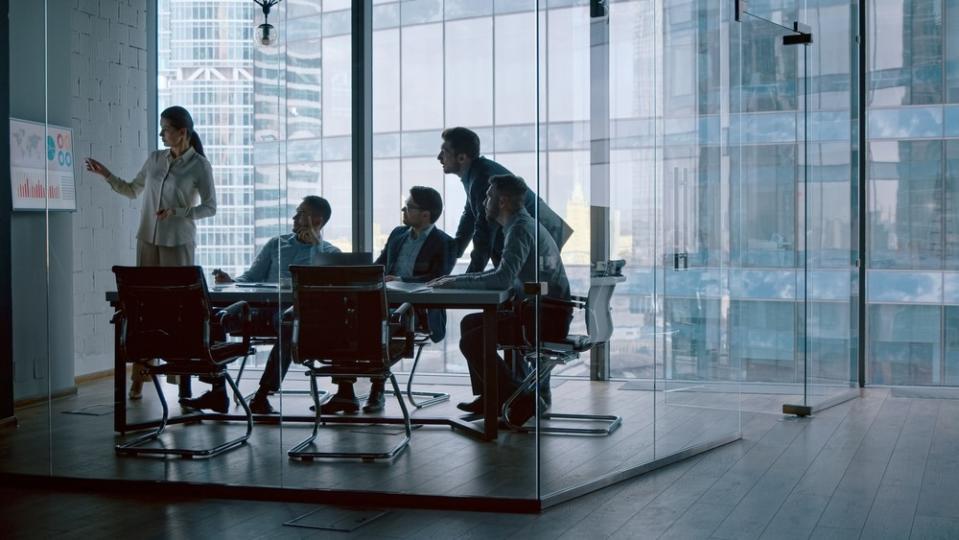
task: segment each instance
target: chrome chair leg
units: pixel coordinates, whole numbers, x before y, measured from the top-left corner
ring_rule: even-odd
[[[240,404],[245,412],[247,423],[244,435],[227,441],[211,448],[199,449],[169,448],[154,448],[142,447],[141,445],[157,439],[165,428],[169,415],[169,409],[156,373],[150,373],[161,403],[162,413],[159,427],[153,432],[129,442],[116,445],[115,449],[118,455],[158,455],[162,456],[173,455],[183,458],[206,458],[213,457],[240,446],[246,443],[252,432],[253,424],[252,413],[246,401],[240,396]],[[239,396],[239,388],[228,373],[224,371],[222,375],[233,392],[235,396]]]
[[[257,351],[252,346],[248,355],[243,357],[236,381],[237,386],[239,386],[245,368],[245,364],[249,356],[255,356]],[[310,390],[283,390],[282,388],[275,393],[282,395],[287,395],[310,396]],[[254,391],[242,396],[247,402],[251,401],[257,392]],[[234,402],[236,405],[240,405],[239,395],[234,395]],[[327,395],[328,392],[324,390],[319,390],[319,394],[321,397]]]
[[[247,360],[251,355],[255,355],[257,351],[255,348],[251,347],[247,354],[243,356],[241,361],[236,380],[236,384],[238,387],[241,382]],[[239,405],[239,395],[235,393],[233,399],[235,405]],[[245,396],[246,399],[249,400],[251,396]]]
[[[390,381],[404,416],[404,439],[385,452],[366,452],[306,451],[307,447],[311,445],[318,435],[319,426],[322,422],[321,404],[319,398],[319,393],[316,382],[316,375],[311,369],[310,373],[311,387],[311,394],[313,399],[316,414],[312,434],[289,450],[288,457],[296,459],[312,460],[316,458],[357,458],[368,461],[393,458],[405,449],[410,444],[412,429],[410,416],[394,374],[390,374]],[[376,423],[374,420],[369,423]]]
[[[157,392],[161,404],[162,414],[159,426],[154,430],[131,441],[115,445],[115,450],[117,455],[136,455],[138,446],[151,441],[158,439],[165,428],[169,417],[169,412],[168,405],[165,399],[162,388],[156,374],[150,374],[151,379]]]
[[[408,377],[406,391],[407,397],[412,405],[418,409],[441,403],[450,399],[450,394],[445,392],[412,391],[412,384],[421,354],[424,348],[425,344],[420,344],[416,353],[413,364]],[[426,397],[426,400],[419,402],[415,400],[414,396]]]
[[[540,433],[592,436],[609,436],[622,425],[622,416],[613,415],[558,413],[548,411],[540,413],[540,420],[545,421],[555,420],[562,421],[598,423],[599,427],[593,428],[546,426],[540,424]],[[513,402],[521,395],[533,389],[537,379],[535,375],[537,370],[531,370],[530,374],[523,380],[519,387],[506,401],[503,406],[503,415],[505,424],[512,430],[520,432],[529,432],[533,429],[512,424],[509,420],[509,410]],[[567,358],[560,355],[555,357],[540,357],[539,368],[539,379],[549,375],[555,366],[566,362]]]
[[[412,432],[412,428],[410,415],[404,401],[394,374],[391,373],[389,377],[396,397],[399,403],[404,418],[405,440],[394,449],[394,453],[398,453],[407,447],[410,441]]]

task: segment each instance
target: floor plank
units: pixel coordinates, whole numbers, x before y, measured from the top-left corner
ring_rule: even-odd
[[[226,535],[237,538],[653,538],[959,538],[959,500],[955,496],[959,478],[959,400],[892,396],[887,389],[870,389],[864,396],[803,420],[755,411],[710,413],[703,410],[716,396],[669,396],[573,381],[562,384],[573,396],[561,403],[565,409],[602,403],[628,418],[621,431],[612,438],[542,437],[541,446],[544,491],[651,456],[674,445],[688,444],[709,436],[711,420],[728,421],[743,432],[743,440],[565,503],[537,515],[520,515],[389,509],[387,515],[348,534],[284,527],[283,522],[315,509],[316,505],[232,500],[158,499],[141,492],[121,497],[101,494],[48,492],[21,487],[1,486],[0,535],[5,538],[142,536],[148,538],[183,538]],[[283,452],[308,429],[257,425],[255,443],[211,461],[119,459],[112,455],[112,418],[63,415],[58,411],[100,401],[109,391],[92,387],[89,392],[26,410],[20,429],[0,431],[0,467],[81,475],[216,482],[261,482],[267,485],[403,489],[414,487],[428,493],[526,496],[532,491],[533,437],[508,433],[495,443],[479,443],[443,428],[416,429],[413,448],[392,463],[290,462]],[[173,438],[201,440],[223,435],[237,426],[210,425],[182,427]],[[364,428],[342,433],[342,437],[370,436]],[[295,399],[283,399],[288,409],[306,406]],[[654,426],[649,408],[655,406],[659,414]],[[753,408],[759,405],[758,396],[747,396]],[[200,427],[205,435],[184,435]]]

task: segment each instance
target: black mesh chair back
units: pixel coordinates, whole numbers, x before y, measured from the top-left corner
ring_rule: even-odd
[[[121,352],[126,360],[160,357],[166,359],[193,359],[199,361],[209,361],[211,308],[205,280],[200,266],[174,267],[130,267],[114,266],[119,298],[119,308],[123,315],[121,319]]]
[[[388,350],[390,338],[383,266],[379,265],[362,266],[291,266],[294,296],[293,358],[298,363],[313,361],[329,364],[364,364],[372,368],[389,366]]]
[[[253,425],[251,411],[225,367],[228,363],[245,354],[249,348],[249,307],[246,302],[238,302],[217,312],[216,319],[222,324],[231,313],[235,313],[243,330],[243,340],[239,342],[214,342],[211,337],[212,311],[206,283],[201,268],[197,266],[177,267],[130,267],[114,266],[112,270],[116,277],[119,311],[114,320],[120,325],[120,352],[127,363],[147,359],[163,359],[160,365],[145,364],[142,368],[149,374],[161,405],[162,415],[155,430],[133,440],[115,445],[118,455],[173,455],[185,458],[212,457],[245,444],[251,434]],[[173,447],[169,441],[159,446],[144,446],[159,439],[169,420],[169,409],[157,376],[162,374],[183,376],[198,375],[224,379],[234,393],[245,414],[246,432],[211,447],[199,448]],[[231,419],[229,414],[200,414],[191,417],[195,419]]]
[[[356,266],[291,266],[294,297],[294,321],[291,353],[295,361],[307,366],[316,417],[312,434],[287,452],[290,457],[309,460],[320,457],[340,458],[387,459],[396,456],[408,446],[411,435],[411,420],[394,376],[389,367],[412,347],[412,329],[405,320],[413,307],[404,303],[391,314],[388,309],[383,265]],[[376,377],[389,380],[403,414],[404,437],[397,443],[385,451],[312,451],[308,449],[318,435],[319,427],[324,422],[316,379],[321,376]],[[374,419],[359,419],[365,423],[379,423]]]

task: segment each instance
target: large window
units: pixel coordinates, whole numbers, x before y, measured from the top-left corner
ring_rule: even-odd
[[[158,111],[176,104],[190,110],[213,170],[218,199],[218,211],[215,217],[198,222],[196,261],[202,266],[220,268],[232,275],[239,275],[249,266],[254,254],[254,219],[257,199],[254,195],[253,146],[253,62],[252,19],[255,5],[250,0],[200,1],[157,0],[157,22],[158,40],[157,65]]]
[[[959,383],[955,374],[956,288],[959,266],[956,211],[959,198],[959,95],[956,90],[959,71],[959,2],[952,0],[879,0],[870,4],[868,66],[868,191],[869,280],[868,313],[867,383],[900,385],[954,385]]]
[[[771,55],[751,54],[725,67],[721,48],[709,45],[724,37],[723,11],[710,3],[666,2],[662,14],[665,31],[657,34],[642,1],[615,2],[610,23],[611,192],[630,195],[611,199],[610,245],[612,256],[628,258],[632,279],[622,289],[631,299],[614,303],[619,326],[611,348],[613,376],[643,374],[653,347],[652,300],[655,234],[650,222],[657,205],[679,201],[679,216],[662,207],[664,219],[688,219],[690,256],[697,266],[752,269],[745,277],[798,282],[792,272],[806,262],[823,271],[821,288],[848,287],[835,272],[847,265],[856,245],[849,228],[854,210],[849,121],[851,70],[848,37],[850,11],[846,2],[817,1],[801,15],[819,30],[807,65],[810,87],[809,193],[803,193],[791,179],[802,162],[789,131],[802,104],[797,90],[801,74],[795,48]],[[198,262],[238,272],[248,265],[256,248],[284,225],[285,214],[300,196],[318,191],[336,202],[337,215],[326,233],[332,242],[349,247],[350,38],[348,2],[299,1],[281,9],[285,46],[279,51],[257,52],[251,42],[252,1],[159,1],[159,105],[183,104],[193,112],[217,178],[220,212],[200,225]],[[878,0],[870,5],[866,98],[868,105],[866,264],[869,271],[867,334],[868,381],[885,384],[952,384],[952,306],[959,304],[959,164],[959,0]],[[447,206],[439,226],[452,233],[465,198],[456,178],[443,176],[435,159],[441,128],[464,124],[481,134],[484,152],[534,183],[535,62],[533,1],[434,1],[373,3],[374,247],[378,250],[399,218],[398,209],[410,185],[437,187]],[[589,39],[587,2],[546,2],[541,22],[543,158],[538,165],[540,195],[577,230],[563,254],[571,275],[583,277],[589,260],[589,92]],[[745,380],[780,379],[798,370],[796,300],[745,297],[721,316],[732,335],[767,336],[767,347],[738,350],[733,344],[750,342],[731,335],[730,354],[744,354]],[[811,319],[824,364],[854,335],[831,335],[827,326],[856,324],[834,304],[826,304]],[[724,86],[729,86],[733,128],[749,138],[729,160],[719,152]],[[662,175],[686,174],[692,193],[655,195],[651,184],[639,179],[660,162]],[[920,321],[936,330],[921,347],[881,328],[901,320]],[[723,238],[720,211],[709,206],[724,196],[731,202],[727,238]],[[679,352],[705,346],[706,341],[686,336],[670,347]],[[658,114],[669,118],[663,139],[649,138]],[[788,2],[768,17],[784,21],[798,15]],[[695,122],[698,142],[683,147],[681,131]],[[678,295],[671,317],[694,318]],[[731,171],[728,195],[720,187],[723,170]],[[433,369],[458,363],[439,354]],[[776,36],[759,33],[750,38],[758,46]],[[772,329],[781,326],[794,332],[772,340]],[[284,183],[284,207],[275,205],[280,181]],[[810,204],[808,217],[795,202],[805,196]],[[449,342],[455,343],[458,325],[453,317]],[[263,120],[255,129],[254,101]],[[797,227],[808,218],[805,239]],[[848,364],[845,352],[834,367]],[[651,98],[659,86],[662,102]]]

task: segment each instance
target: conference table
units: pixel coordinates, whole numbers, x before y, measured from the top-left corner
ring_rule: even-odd
[[[512,295],[511,290],[434,289],[412,284],[387,282],[387,300],[390,305],[397,306],[407,302],[417,307],[482,310],[484,318],[484,358],[490,358],[497,347],[497,311],[509,301]],[[471,436],[487,441],[496,439],[499,424],[497,366],[496,362],[483,362],[485,406],[482,417],[482,427],[477,426],[478,419],[473,415],[455,417],[411,416],[412,425],[445,425]],[[292,306],[293,294],[291,289],[262,284],[255,286],[231,284],[212,286],[208,292],[212,307],[224,307],[239,301],[245,301],[253,308],[275,308]],[[120,325],[115,324],[114,429],[121,433],[157,426],[159,422],[128,423],[126,412],[126,360],[120,353]],[[361,416],[324,415],[323,420],[328,423],[368,423],[403,424],[404,418],[378,416],[365,419]],[[243,415],[197,412],[170,417],[168,424],[196,421],[206,418],[222,420],[247,420]],[[313,422],[316,418],[312,415],[254,415],[254,421],[278,422]],[[118,303],[118,292],[108,291],[105,299],[115,308]]]

